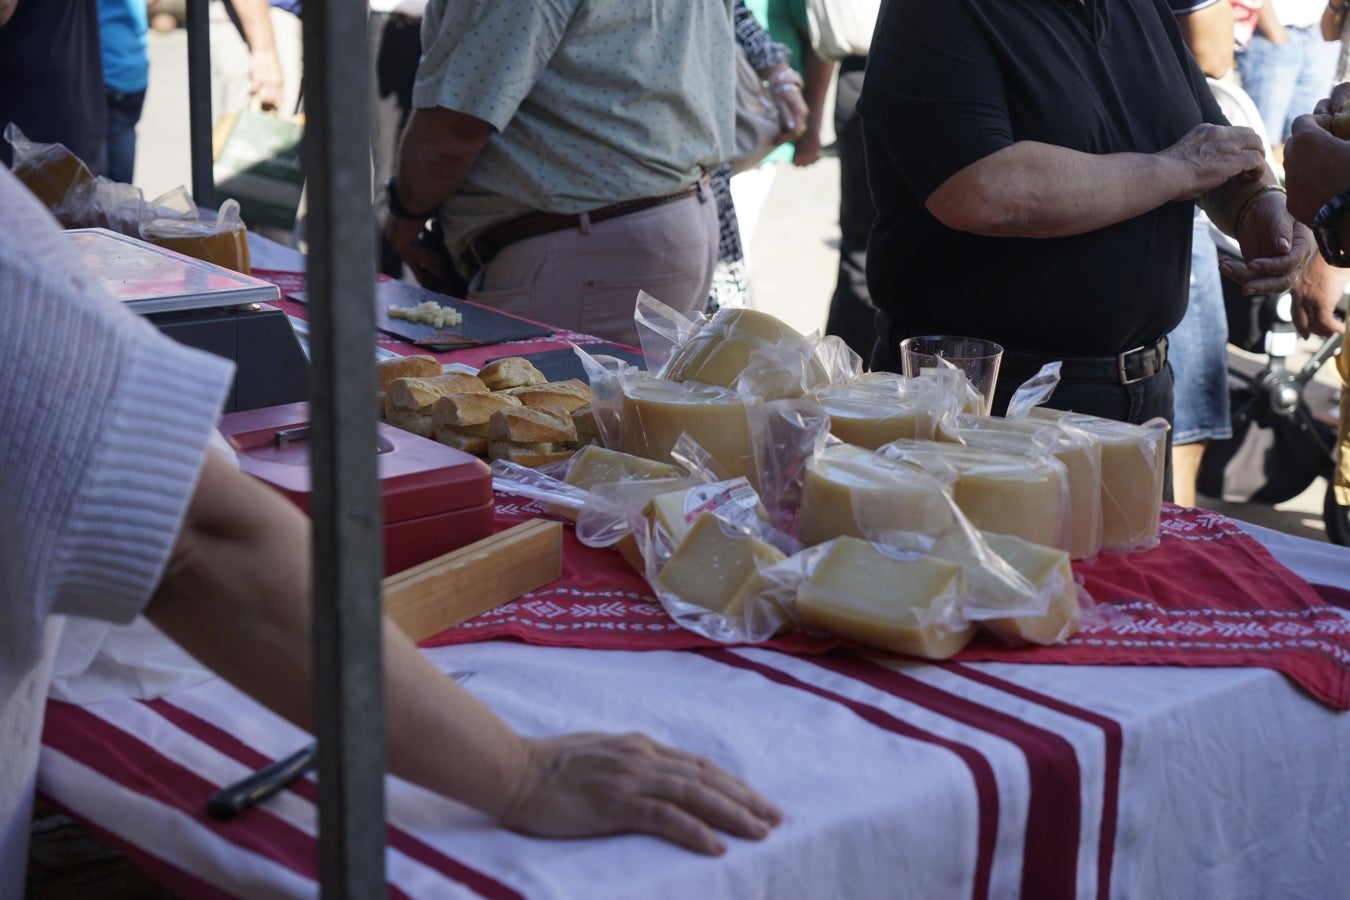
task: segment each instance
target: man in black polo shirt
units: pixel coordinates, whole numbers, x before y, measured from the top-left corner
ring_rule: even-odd
[[[1023,0],[1011,4],[972,0],[890,0],[878,23],[859,107],[864,122],[869,177],[878,214],[868,245],[869,289],[880,312],[874,368],[899,371],[898,342],[911,334],[958,334],[992,339],[1006,348],[994,409],[1001,413],[1012,390],[1049,360],[1063,360],[1062,380],[1049,405],[1136,423],[1172,413],[1172,385],[1164,337],[1183,317],[1187,296],[1192,204],[1197,198],[1215,222],[1238,237],[1246,258],[1224,270],[1252,293],[1279,292],[1290,285],[1313,250],[1310,233],[1291,218],[1255,131],[1228,126],[1182,38],[1165,0]]]

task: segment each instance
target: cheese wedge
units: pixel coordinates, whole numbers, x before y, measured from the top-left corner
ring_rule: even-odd
[[[750,526],[760,521],[767,521],[768,515],[755,491],[743,477],[725,482],[698,485],[660,494],[652,499],[644,512],[652,520],[653,526],[658,528],[676,544],[683,540],[694,522],[706,512],[716,511],[720,518],[731,523]]]
[[[563,478],[565,483],[588,491],[597,485],[621,481],[678,478],[684,474],[678,467],[593,444],[582,448],[574,455],[572,464]],[[551,505],[547,508],[552,513],[572,521],[576,520],[577,510],[559,505]]]
[[[723,308],[699,326],[673,354],[661,371],[661,377],[676,382],[695,381],[729,388],[746,367],[752,352],[759,347],[773,346],[787,338],[802,340],[802,335],[785,323],[770,314],[750,309],[738,308]]]
[[[1034,407],[1029,414],[1030,419],[1056,422],[1084,430],[1100,439],[1102,450],[1102,505],[1104,546],[1114,549],[1138,549],[1157,545],[1165,468],[1167,422],[1159,418],[1139,426],[1084,414]]]
[[[806,625],[888,651],[932,659],[946,659],[962,649],[974,635],[975,628],[969,625],[952,630],[930,619],[933,605],[958,596],[962,589],[962,568],[954,563],[929,557],[905,559],[890,555],[868,541],[843,536],[832,543],[797,592],[797,610]]]
[[[784,560],[784,555],[774,547],[752,536],[726,528],[714,514],[705,511],[695,521],[658,574],[657,583],[682,601],[700,606],[730,617],[741,615],[746,600],[766,586],[759,569]]]
[[[982,623],[1004,637],[1044,645],[1060,643],[1076,632],[1081,624],[1081,611],[1069,557],[1064,551],[1029,542],[1010,535],[984,532],[982,536],[988,548],[1004,559],[1036,589],[1038,595],[1046,604],[1046,614],[992,619]],[[978,588],[977,584],[974,588],[978,601]]]
[[[1068,543],[1056,545],[1068,551],[1073,560],[1092,557],[1103,548],[1101,485],[1102,447],[1098,438],[1080,429],[1047,421],[1014,420],[990,416],[963,414],[942,421],[936,431],[939,440],[1034,457],[1048,451],[1066,467],[1070,505]]]
[[[915,466],[889,459],[867,450],[847,444],[840,444],[828,448],[807,464],[802,485],[798,535],[805,544],[817,544],[845,535],[873,540],[889,530],[916,532],[932,536],[944,534],[952,527],[956,514],[952,500],[944,491],[942,483]]]

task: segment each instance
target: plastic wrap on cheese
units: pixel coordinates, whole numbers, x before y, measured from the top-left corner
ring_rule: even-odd
[[[735,392],[723,387],[698,383],[685,384],[654,378],[643,373],[632,373],[622,383],[619,416],[619,450],[658,461],[669,461],[677,440],[686,433],[722,466],[727,476],[745,476],[757,480],[744,399]]]
[[[1050,421],[1080,429],[1096,436],[1101,441],[1103,541],[1106,549],[1122,552],[1149,549],[1158,544],[1160,513],[1164,485],[1168,423],[1160,418],[1138,425],[1077,413],[1059,411],[1043,407],[1033,407],[1028,413],[1029,419]]]
[[[932,659],[947,659],[965,646],[976,632],[959,611],[966,591],[962,566],[952,561],[904,553],[859,538],[843,536],[812,549],[811,573],[801,582],[796,595],[796,611],[803,625],[892,652]]]
[[[1099,438],[1080,429],[1051,422],[1019,420],[965,413],[945,419],[938,427],[938,440],[1035,457],[1049,453],[1066,466],[1068,480],[1070,508],[1068,545],[1058,545],[1068,551],[1074,560],[1094,557],[1103,547],[1101,490],[1102,448]]]
[[[899,439],[933,440],[938,420],[948,410],[960,409],[959,398],[946,389],[949,385],[938,379],[906,379],[901,376],[880,373],[846,383],[820,385],[813,389],[811,396],[829,415],[831,433],[841,441],[873,450],[885,443]]]
[[[986,545],[1012,566],[1033,586],[1045,608],[1044,615],[1026,616],[994,616],[983,620],[979,623],[1009,643],[1027,642],[1044,645],[1060,643],[1075,633],[1082,623],[1084,605],[1091,606],[1091,600],[1075,578],[1067,552],[1024,540],[1015,536],[990,532],[981,532]]]
[[[877,449],[878,455],[918,466],[948,485],[957,505],[975,527],[1017,536],[1029,541],[1051,547],[1068,547],[1070,514],[1068,477],[1066,466],[1050,454],[1036,456],[942,442],[919,440],[895,440]]]
[[[909,464],[885,458],[871,451],[848,444],[839,444],[827,448],[807,464],[802,481],[798,535],[805,544],[818,544],[842,536],[876,539],[892,531],[935,536],[944,534],[954,526],[955,507],[942,481]]]

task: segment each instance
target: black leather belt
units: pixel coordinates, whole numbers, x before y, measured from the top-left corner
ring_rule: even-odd
[[[521,240],[581,226],[582,214],[565,215],[540,212],[531,212],[510,220],[483,233],[470,242],[467,255],[476,268],[484,266],[504,248]],[[700,180],[668,194],[625,201],[592,210],[584,214],[591,224],[667,204],[697,193],[702,183]]]
[[[1161,372],[1167,361],[1168,338],[1164,337],[1151,345],[1143,346],[1112,356],[1090,357],[1056,356],[1005,349],[1001,364],[1002,371],[1031,375],[1047,362],[1061,361],[1060,377],[1067,381],[1112,382],[1127,385],[1149,378]]]

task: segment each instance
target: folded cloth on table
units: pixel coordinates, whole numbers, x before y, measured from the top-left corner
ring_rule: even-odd
[[[1327,706],[1350,710],[1350,617],[1325,602],[1307,582],[1280,563],[1256,540],[1220,514],[1165,505],[1159,547],[1131,554],[1103,552],[1093,561],[1073,564],[1096,604],[1123,613],[1086,626],[1061,645],[1010,647],[981,639],[967,646],[953,660],[1104,665],[1261,666],[1279,670]],[[583,546],[569,528],[565,531],[564,570],[559,580],[424,642],[430,646],[509,638],[539,645],[631,650],[703,649],[716,643],[676,624],[657,602],[648,585],[614,551]],[[816,655],[857,644],[795,633],[774,638],[762,645],[788,653]],[[495,526],[502,529],[543,513],[542,505],[499,494]]]

